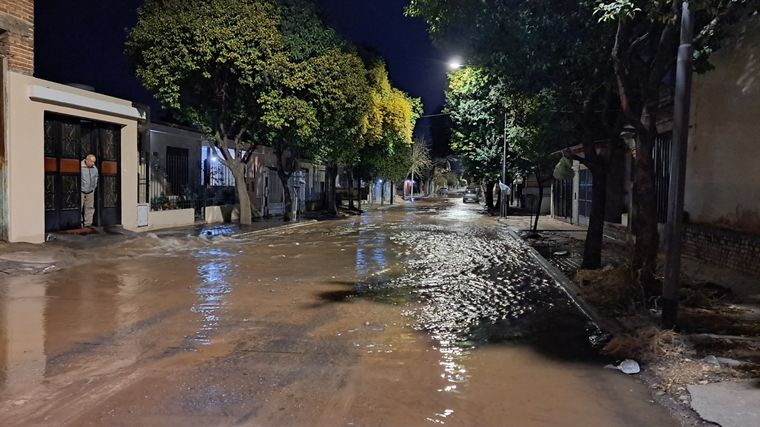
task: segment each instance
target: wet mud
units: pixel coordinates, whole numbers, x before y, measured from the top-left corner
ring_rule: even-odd
[[[523,243],[512,239],[473,206],[450,201],[438,204],[418,203],[351,218],[239,238],[221,232],[196,236],[148,235],[77,255],[77,264],[41,274],[19,274],[0,277],[0,423],[4,426],[43,425],[89,425],[414,426],[439,425],[464,426],[659,426],[678,425],[664,410],[653,403],[644,384],[607,369],[592,343],[598,331],[574,306],[559,287],[531,260]]]

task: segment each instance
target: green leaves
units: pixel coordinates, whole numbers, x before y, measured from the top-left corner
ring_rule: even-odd
[[[617,0],[611,1],[597,0],[594,15],[598,16],[599,22],[606,22],[615,21],[619,19],[632,19],[638,13],[642,12],[642,9],[636,6],[632,0]]]
[[[391,86],[383,63],[379,61],[369,67],[335,31],[322,23],[311,0],[146,0],[138,13],[138,24],[130,31],[125,47],[126,54],[132,59],[137,77],[165,105],[179,118],[201,129],[221,145],[231,144],[237,151],[247,151],[262,143],[274,146],[278,152],[354,164],[363,146],[385,143],[384,152],[392,153],[396,144],[410,144],[414,122],[419,115],[419,103]]]
[[[126,53],[133,61],[136,74],[146,88],[154,93],[158,99],[182,118],[209,132],[221,132],[228,135],[234,135],[252,124],[251,111],[257,109],[258,94],[268,91],[265,85],[274,55],[283,49],[283,41],[278,29],[279,12],[271,3],[259,1],[203,0],[147,0],[138,12],[138,23],[130,32],[125,47]]]

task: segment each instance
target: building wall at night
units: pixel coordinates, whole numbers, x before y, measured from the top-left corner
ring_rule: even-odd
[[[9,70],[29,75],[34,74],[34,0],[3,0],[0,4],[0,54],[8,59]]]
[[[760,157],[760,68],[760,17],[755,16],[739,26],[736,39],[725,45],[710,58],[716,69],[694,78],[686,177],[685,208],[692,222],[760,234],[760,182],[757,162]]]
[[[9,222],[8,241],[38,243],[45,241],[45,186],[44,121],[46,112],[120,125],[121,155],[120,178],[121,184],[121,223],[127,229],[137,229],[137,184],[138,154],[137,145],[138,125],[141,115],[133,106],[131,102],[35,78],[19,73],[9,72],[7,86],[7,158]]]

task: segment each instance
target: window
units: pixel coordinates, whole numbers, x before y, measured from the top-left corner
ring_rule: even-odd
[[[589,217],[591,212],[592,198],[592,191],[593,183],[591,171],[587,169],[581,169],[579,172],[579,181],[578,202],[579,216]]]

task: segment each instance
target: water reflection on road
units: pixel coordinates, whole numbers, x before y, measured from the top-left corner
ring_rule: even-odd
[[[199,261],[197,269],[201,282],[194,288],[199,301],[190,310],[201,315],[200,325],[193,338],[197,343],[207,345],[211,343],[211,337],[219,325],[222,309],[228,296],[232,290],[226,277],[234,271],[231,260],[232,252],[222,249],[211,248],[198,250],[195,256]]]
[[[392,209],[320,224],[237,239],[224,236],[147,235],[100,252],[80,252],[81,265],[45,274],[4,278],[0,288],[0,417],[4,425],[431,425],[570,425],[585,426],[636,425],[671,425],[666,413],[649,405],[645,387],[604,369],[588,339],[595,330],[531,258],[522,242],[512,240],[474,204],[413,202]]]

